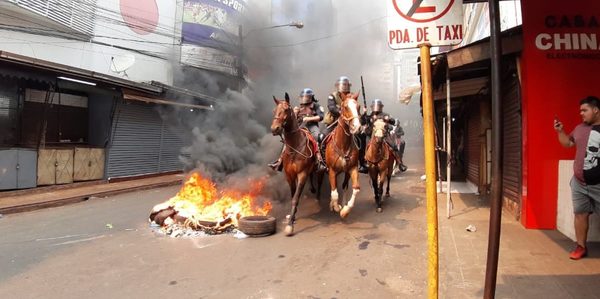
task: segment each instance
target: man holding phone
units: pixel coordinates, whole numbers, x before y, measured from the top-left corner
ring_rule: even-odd
[[[574,223],[576,236],[576,248],[570,252],[570,259],[577,260],[587,256],[587,250],[586,246],[589,223],[589,216],[593,211],[600,212],[600,112],[600,99],[593,96],[588,96],[580,101],[580,114],[582,118],[582,123],[577,126],[569,135],[564,132],[562,122],[555,116],[554,123],[554,127],[558,134],[558,139],[561,144],[566,147],[576,146],[576,154],[573,167],[574,171],[574,175],[570,184],[572,192],[573,207],[575,219]]]

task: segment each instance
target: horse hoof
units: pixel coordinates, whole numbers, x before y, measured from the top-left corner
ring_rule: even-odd
[[[292,225],[287,225],[285,228],[285,235],[288,236],[293,236],[294,234],[294,230]]]
[[[387,192],[385,195],[386,198],[389,198],[390,196],[389,192],[388,194]]]
[[[377,213],[382,213],[383,209],[380,207],[379,206],[376,210]]]
[[[352,209],[348,206],[344,206],[342,210],[340,211],[340,215],[343,219],[347,217],[349,214],[351,210]]]
[[[333,201],[331,201],[330,204],[330,209],[331,211],[335,211],[336,213],[340,212],[341,207],[337,202]]]

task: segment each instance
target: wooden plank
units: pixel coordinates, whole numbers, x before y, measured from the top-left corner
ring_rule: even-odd
[[[73,149],[61,149],[56,151],[56,161],[57,165],[56,170],[56,184],[60,184],[73,183],[73,156],[74,152]]]
[[[37,181],[37,185],[52,185],[56,183],[56,165],[55,167],[56,159],[56,150],[52,149],[38,149]]]
[[[477,43],[454,50],[447,53],[448,66],[451,68],[459,67],[465,65],[485,60],[490,59],[489,40],[487,41]],[[519,34],[502,38],[502,49],[503,55],[519,52],[522,50],[522,35]]]
[[[89,155],[90,159],[89,180],[98,180],[104,178],[105,156],[105,150],[101,148],[92,148]]]
[[[74,148],[74,164],[73,181],[82,181],[89,180],[89,172],[90,148]]]

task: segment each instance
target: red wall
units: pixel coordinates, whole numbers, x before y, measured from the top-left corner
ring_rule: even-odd
[[[574,158],[574,149],[566,149],[560,146],[553,128],[553,119],[555,114],[564,124],[569,133],[581,120],[579,113],[579,100],[588,95],[600,96],[600,22],[600,1],[578,0],[522,0],[523,32],[522,81],[523,129],[523,191],[521,219],[526,228],[556,229],[558,174],[558,160],[570,160]],[[552,41],[555,34],[584,33],[589,37],[596,35],[595,49],[583,49],[579,42],[572,43],[570,50],[564,42],[560,44]]]

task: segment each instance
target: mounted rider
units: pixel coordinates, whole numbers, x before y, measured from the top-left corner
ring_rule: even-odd
[[[363,131],[369,140],[370,139],[375,121],[379,120],[383,120],[386,124],[387,134],[388,138],[384,138],[388,144],[396,153],[400,150],[394,141],[390,137],[392,136],[390,134],[394,127],[399,128],[404,136],[404,133],[402,129],[399,125],[399,121],[393,118],[388,114],[383,111],[384,103],[379,99],[373,99],[371,105],[371,113],[366,115],[364,119],[365,123],[363,125]],[[401,170],[403,171],[407,170],[403,163],[401,157],[395,157],[400,160],[396,160]],[[361,163],[364,162],[364,150],[361,159]]]
[[[397,166],[400,171],[403,172],[407,170],[407,166],[403,162],[403,158],[405,147],[405,141],[403,137],[405,133],[402,127],[397,123],[390,133],[391,141],[394,145],[393,149],[395,153],[396,157]]]
[[[309,131],[311,135],[318,144],[322,140],[322,135],[319,128],[319,122],[323,120],[324,116],[324,109],[319,105],[312,89],[308,88],[304,88],[301,92],[299,97],[300,107],[294,107],[294,111],[300,127]],[[283,149],[282,152],[277,160],[269,164],[269,167],[275,170],[281,171],[282,167],[282,159]],[[318,170],[325,170],[326,166],[319,150],[314,153],[317,156]]]
[[[324,122],[327,126],[325,135],[330,134],[337,125],[337,121],[340,115],[341,111],[340,111],[342,102],[351,92],[351,88],[352,84],[347,76],[340,76],[336,82],[335,85],[336,90],[328,96],[328,111],[324,118]],[[364,145],[364,137],[361,133],[358,137],[361,141],[361,145],[362,145],[359,149],[359,157],[364,157],[365,146]],[[368,172],[364,162],[362,158],[359,164],[359,172],[364,173]]]
[[[351,88],[352,84],[347,76],[340,76],[336,82],[335,85],[336,90],[328,96],[328,112],[326,113],[323,121],[327,127],[326,132],[330,133],[336,125],[341,112],[340,110],[342,102],[351,92]]]

